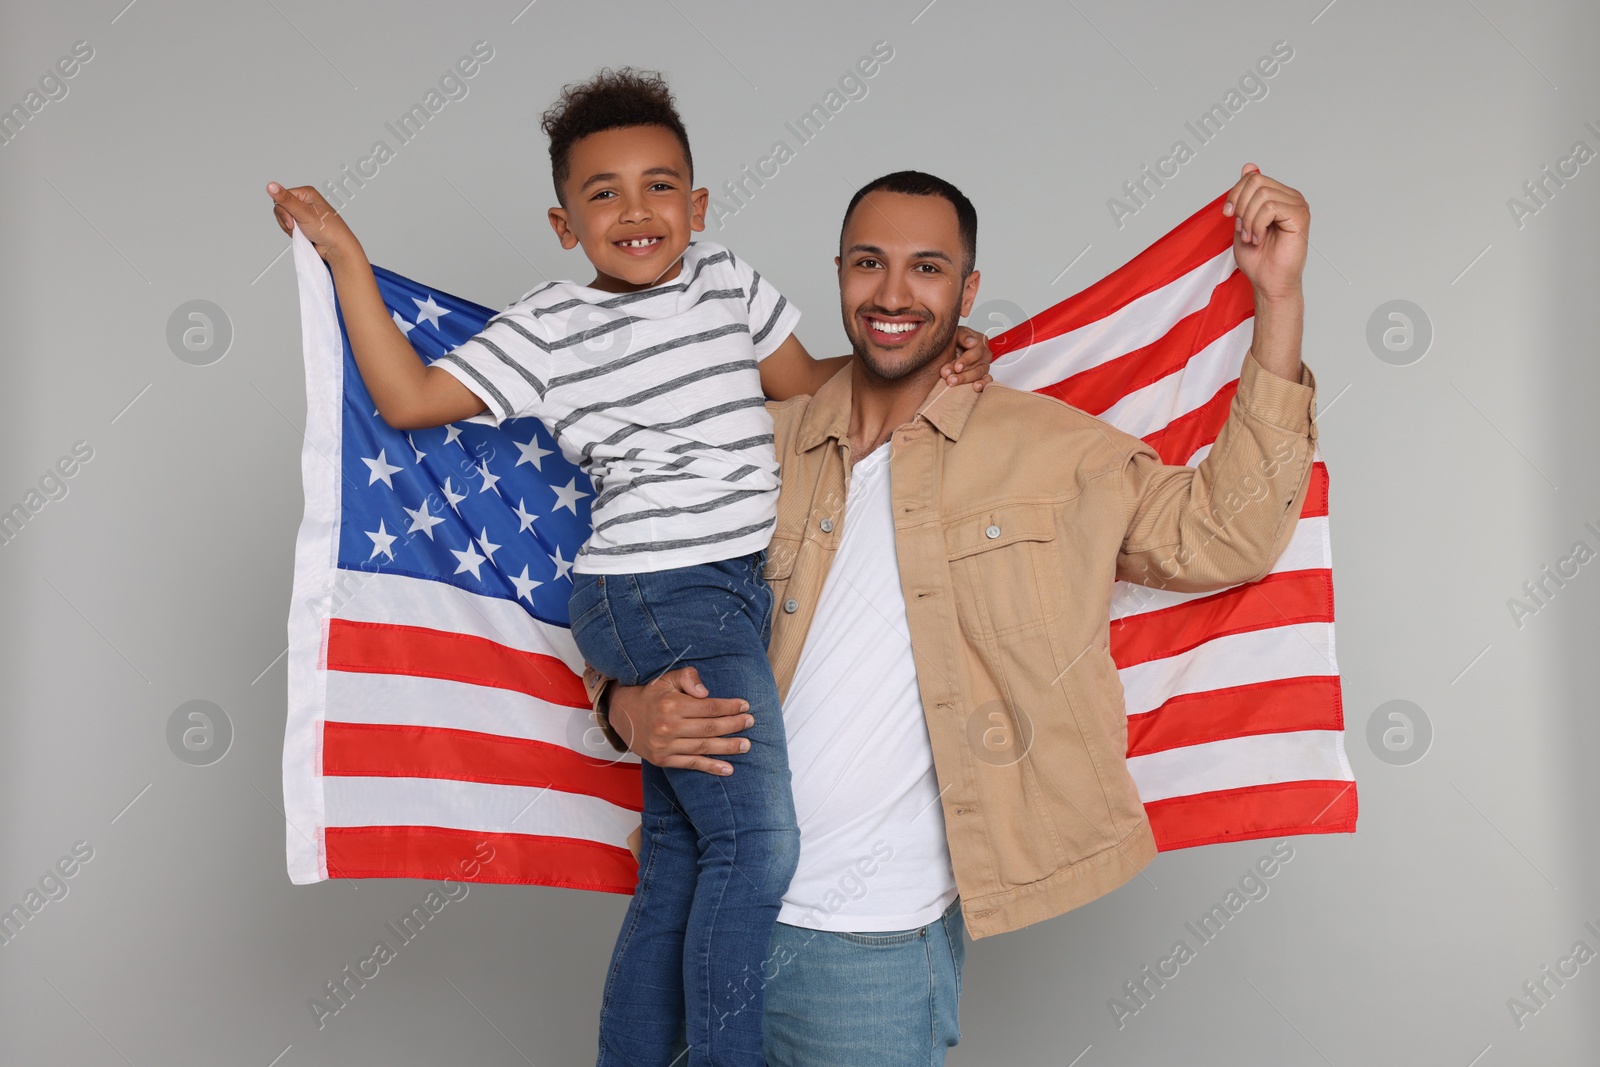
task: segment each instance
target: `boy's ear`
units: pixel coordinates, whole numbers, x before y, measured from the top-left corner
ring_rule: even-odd
[[[578,245],[579,239],[575,232],[570,225],[566,208],[554,207],[548,210],[547,218],[563,249],[570,250]]]
[[[690,223],[692,231],[703,231],[705,227],[705,217],[708,209],[709,195],[708,189],[704,188],[693,189],[690,194],[691,210]]]

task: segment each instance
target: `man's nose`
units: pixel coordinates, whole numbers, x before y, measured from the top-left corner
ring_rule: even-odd
[[[884,271],[879,283],[876,295],[877,302],[885,311],[899,313],[910,309],[914,302],[908,281],[901,272],[892,269]]]

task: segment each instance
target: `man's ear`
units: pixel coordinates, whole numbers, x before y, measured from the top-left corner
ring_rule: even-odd
[[[963,282],[963,289],[961,311],[961,317],[966,317],[970,315],[977,295],[980,279],[980,273],[974,269]]]
[[[578,245],[579,239],[570,224],[567,210],[559,206],[548,209],[547,218],[563,249],[570,250]]]
[[[692,231],[703,231],[705,227],[705,218],[708,208],[709,196],[708,189],[702,188],[691,190],[690,197],[691,210],[690,223]]]

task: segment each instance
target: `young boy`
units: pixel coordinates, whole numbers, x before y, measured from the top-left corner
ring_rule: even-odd
[[[534,289],[490,320],[483,332],[430,365],[423,365],[383,306],[369,263],[352,232],[314,189],[267,186],[283,229],[298,225],[330,265],[356,364],[384,420],[401,430],[436,426],[485,413],[495,422],[532,415],[546,422],[562,451],[594,481],[593,532],[574,563],[570,615],[573,635],[590,666],[625,684],[642,684],[672,668],[693,664],[710,692],[742,695],[750,707],[736,774],[721,776],[644,764],[640,877],[615,947],[601,1009],[599,1064],[664,1064],[681,1026],[691,1047],[689,1064],[761,1067],[761,978],[770,933],[800,850],[779,700],[766,655],[773,605],[761,571],[776,512],[778,468],[764,395],[777,400],[812,392],[851,357],[814,361],[791,333],[800,314],[761,275],[720,245],[689,240],[704,227],[708,190],[695,189],[687,134],[660,75],[623,68],[568,87],[544,117],[558,202],[548,218],[564,249],[581,246],[596,274],[588,285],[556,281]],[[967,330],[961,346],[975,352],[943,370],[952,383],[986,381],[987,354],[980,335]]]

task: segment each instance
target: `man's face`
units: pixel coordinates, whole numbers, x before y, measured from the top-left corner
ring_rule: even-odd
[[[964,250],[954,205],[942,197],[895,193],[879,190],[864,196],[846,223],[838,265],[843,323],[856,355],[870,373],[889,382],[910,376],[954,352],[954,335],[960,319],[970,312],[979,285],[977,270],[962,278]]]
[[[693,231],[703,230],[708,194],[705,189],[692,190],[688,164],[676,136],[662,126],[632,126],[607,130],[578,139],[569,149],[569,173],[564,185],[565,207],[550,208],[549,221],[566,250],[580,245],[597,272],[594,288],[622,293],[648,287],[675,278]]]

